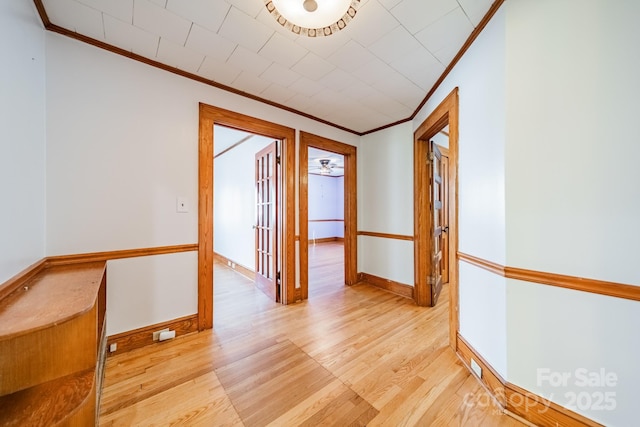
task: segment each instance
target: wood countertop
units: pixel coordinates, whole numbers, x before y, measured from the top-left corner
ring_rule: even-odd
[[[62,323],[78,316],[92,309],[96,302],[102,278],[105,272],[106,262],[102,261],[78,265],[49,267],[38,274],[21,287],[16,290],[0,301],[0,341],[12,338]]]

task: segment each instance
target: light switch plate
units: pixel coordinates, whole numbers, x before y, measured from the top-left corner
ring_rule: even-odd
[[[181,213],[187,213],[189,212],[187,200],[185,197],[177,197],[176,202],[176,212]]]

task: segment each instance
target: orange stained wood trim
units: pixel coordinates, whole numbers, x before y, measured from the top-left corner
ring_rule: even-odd
[[[414,298],[418,306],[432,306],[431,291],[427,278],[431,276],[430,253],[432,234],[430,230],[431,219],[430,218],[429,183],[427,158],[429,150],[429,139],[442,130],[445,126],[449,124],[449,145],[448,150],[449,164],[448,171],[449,193],[447,197],[449,209],[447,223],[449,227],[449,243],[448,248],[450,295],[449,302],[449,344],[453,350],[456,345],[456,334],[459,329],[459,307],[458,280],[459,270],[456,255],[458,251],[458,142],[459,122],[459,103],[458,88],[455,87],[416,130],[414,134],[414,277]]]
[[[28,267],[0,285],[0,301],[24,284],[30,280],[42,271],[47,268],[47,259],[43,258]]]
[[[450,157],[449,150],[447,147],[444,147],[440,145],[436,144],[441,153],[443,157]],[[447,135],[448,136],[449,136],[448,132]]]
[[[506,404],[505,409],[509,412],[513,413],[536,425],[545,426],[577,426],[602,427],[603,425],[582,415],[561,406],[543,397],[510,383],[506,383],[504,390]]]
[[[280,254],[281,262],[282,303],[286,304],[295,303],[295,175],[295,130],[291,128],[267,121],[202,103],[201,102],[199,116],[199,215],[198,310],[200,330],[213,328],[213,263],[214,259],[213,242],[214,231],[213,226],[214,209],[213,178],[214,161],[213,157],[214,143],[213,129],[216,124],[282,141],[280,145],[281,169],[281,195],[278,208],[281,214],[282,221]]]
[[[53,256],[46,258],[47,265],[52,266],[69,265],[127,258],[131,258],[158,255],[197,251],[199,246],[196,244],[185,244],[183,245],[178,245],[155,247],[133,249],[110,251],[57,256]]]
[[[506,403],[504,389],[505,381],[481,355],[458,333],[457,335],[457,350],[456,352],[458,356],[469,370],[485,387],[496,399],[504,409]],[[478,378],[471,367],[471,361],[472,357],[482,369],[482,377]]]
[[[411,115],[411,116],[406,119],[399,120],[395,122],[369,130],[361,133],[361,135],[366,135],[398,125],[409,121],[413,120],[433,95],[458,62],[485,28],[495,14],[506,0],[495,0],[476,28],[472,32],[453,59],[449,64],[433,86],[426,95]]]
[[[41,19],[44,27],[46,28],[44,29],[49,29],[52,25],[44,7],[42,0],[34,0],[34,3]]]
[[[536,394],[510,383],[506,382],[493,368],[461,335],[457,333],[457,353],[474,377],[475,373],[471,368],[471,357],[482,367],[482,378],[476,377],[496,399],[503,409],[536,425],[547,426],[580,426],[599,427],[601,424],[574,412]]]
[[[214,251],[214,259],[220,262],[244,276],[251,280],[255,280],[255,274],[256,276],[255,270],[245,266]],[[231,263],[236,267],[232,267],[228,264]]]
[[[203,103],[199,105],[199,154],[198,158],[199,174],[198,221],[198,316],[199,330],[209,329],[213,327],[213,235],[214,173],[213,169],[214,163],[213,155],[214,149],[213,137],[214,133],[214,118],[209,117],[208,110]]]
[[[449,237],[447,233],[442,239],[442,257],[443,267],[442,276],[443,284],[449,283],[449,269],[451,266],[451,262],[449,258],[451,255],[449,249]],[[438,148],[442,155],[442,173],[446,174],[446,178],[450,177],[449,176],[448,172],[449,168],[449,155],[450,157],[449,149],[438,145]],[[442,209],[445,216],[449,210],[449,198],[451,195],[448,189],[449,182],[447,178],[442,180],[445,184],[442,199]],[[449,217],[447,216],[442,225],[448,226]],[[445,132],[447,136],[448,139],[449,133]]]
[[[115,54],[120,55],[145,64],[207,85],[283,110],[299,115],[344,131],[358,135],[362,135],[362,133],[287,106],[234,88],[186,71],[159,62],[109,44],[64,28],[50,22],[46,15],[42,0],[33,0],[43,22],[45,29],[88,44]]]
[[[362,136],[395,126],[413,120],[440,85],[490,21],[505,0],[496,0],[475,29],[472,32],[451,62],[445,69],[443,73],[410,116],[404,119],[363,132],[356,131],[329,121],[272,101],[239,90],[174,67],[169,66],[134,53],[80,34],[51,23],[43,4],[42,0],[33,0],[46,30],[54,32],[128,58],[163,70],[216,88],[302,116],[347,132]]]
[[[414,237],[412,236],[395,234],[385,233],[372,232],[366,231],[359,231],[358,230],[357,235],[362,236],[366,236],[382,238],[401,240],[409,241],[413,241]]]
[[[176,337],[198,331],[198,314],[194,314],[168,321],[113,335],[107,338],[107,349],[112,344],[117,344],[117,351],[108,353],[109,357],[110,356],[156,343],[161,344],[165,342],[153,341],[153,333],[160,330],[167,328],[176,332]]]
[[[308,222],[342,222],[345,220],[343,219],[309,219]]]
[[[564,288],[603,295],[631,300],[640,301],[640,286],[603,281],[598,280],[538,271],[505,266],[463,253],[458,252],[458,256],[460,260],[479,267],[496,274],[512,279]]]
[[[455,66],[477,38],[486,27],[492,18],[506,0],[495,0],[487,12],[479,23],[466,40],[456,55],[446,68],[442,74],[428,93],[423,100],[414,111],[411,117],[411,119],[415,118],[416,116],[439,87]]]
[[[327,238],[323,238],[309,239],[309,244],[311,245],[315,243],[316,244],[328,243],[333,242],[344,242],[344,238],[340,237],[325,237]]]
[[[390,280],[366,273],[358,273],[359,281],[404,297],[412,299],[413,297],[413,286]]]
[[[352,285],[358,282],[357,261],[357,150],[354,146],[305,132],[301,131],[299,147],[299,224],[300,246],[299,258],[300,262],[300,286],[302,299],[308,299],[309,286],[308,269],[309,264],[308,243],[308,148],[312,147],[339,154],[344,156],[344,254],[345,285]]]
[[[499,264],[480,258],[469,255],[464,253],[458,252],[458,257],[460,260],[484,269],[498,275],[505,276],[505,267]]]

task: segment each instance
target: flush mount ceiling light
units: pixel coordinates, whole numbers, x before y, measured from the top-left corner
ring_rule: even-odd
[[[329,36],[345,28],[355,16],[361,0],[264,0],[267,9],[280,25],[296,34],[312,37],[320,37]]]

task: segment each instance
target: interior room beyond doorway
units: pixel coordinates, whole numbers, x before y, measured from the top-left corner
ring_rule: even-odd
[[[314,296],[338,290],[344,286],[344,156],[339,154],[308,146],[308,212],[309,296]]]
[[[214,149],[214,255],[217,261],[224,264],[255,282],[258,257],[256,253],[257,232],[256,181],[256,155],[274,142],[274,139],[218,125],[214,125],[214,138],[216,142]],[[275,242],[269,242],[275,246]]]

